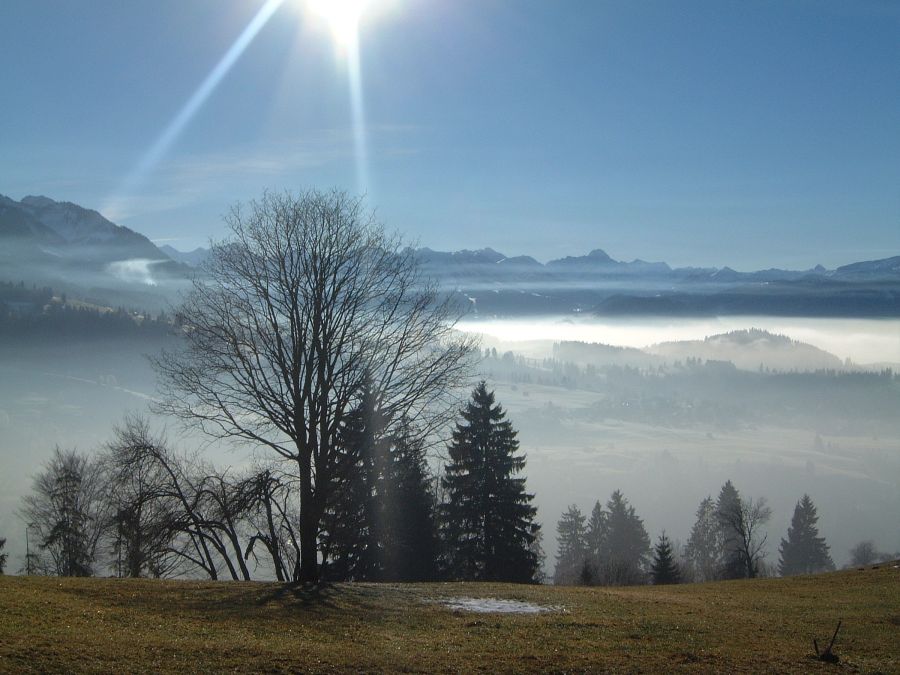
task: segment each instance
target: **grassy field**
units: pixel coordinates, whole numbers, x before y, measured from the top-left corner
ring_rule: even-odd
[[[492,584],[344,584],[307,591],[275,584],[253,583],[0,577],[0,672],[82,672],[180,671],[325,672],[343,671],[556,672],[609,671],[642,672],[687,671],[768,672],[900,672],[900,571],[894,562],[870,569],[788,579],[728,582],[674,587],[570,588]],[[436,600],[457,596],[517,599],[559,608],[555,611],[532,615],[478,614],[447,609]],[[834,649],[842,661],[832,666],[812,659],[812,637],[826,643],[839,619],[844,621]]]

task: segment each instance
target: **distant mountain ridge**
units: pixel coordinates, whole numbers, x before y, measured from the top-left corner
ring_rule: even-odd
[[[115,224],[97,212],[70,202],[58,201],[42,196],[27,196],[19,202],[0,194],[0,280],[52,286],[91,298],[101,304],[127,305],[139,308],[161,308],[171,301],[174,289],[185,285],[192,272],[190,267],[174,260],[158,248],[143,234]]]
[[[510,257],[489,247],[473,250],[439,251],[426,247],[414,249],[414,254],[424,267],[438,269],[444,266],[467,267],[469,272],[490,276],[499,269],[498,278],[508,271],[520,272],[525,270],[576,271],[611,276],[625,272],[673,276],[683,280],[703,282],[707,281],[724,282],[793,280],[805,277],[848,279],[854,277],[900,279],[900,256],[880,260],[857,262],[830,270],[821,265],[805,270],[791,270],[775,268],[750,272],[739,272],[727,266],[719,268],[699,268],[693,267],[673,268],[664,262],[649,262],[639,259],[628,262],[616,260],[601,249],[595,249],[582,256],[568,256],[542,263],[527,254]],[[197,267],[208,255],[209,249],[199,247],[186,253],[165,244],[159,249],[174,260]]]
[[[191,251],[185,252],[180,251],[167,244],[159,246],[160,250],[173,260],[177,261],[192,267],[196,267],[202,264],[208,256],[209,250],[202,247],[198,247]]]
[[[414,251],[427,275],[437,280],[447,290],[458,292],[479,316],[584,312],[607,315],[707,316],[737,314],[816,316],[867,316],[900,317],[900,256],[873,261],[858,262],[829,270],[820,265],[806,270],[769,269],[743,273],[730,268],[673,268],[664,262],[649,262],[638,259],[628,262],[616,260],[600,248],[582,256],[569,256],[542,264],[529,256],[510,258],[491,248],[445,252],[425,248]]]
[[[17,202],[0,194],[0,236],[7,240],[13,239],[37,248],[47,254],[63,258],[70,257],[83,260],[105,262],[133,258],[167,261],[168,257],[143,235],[113,223],[94,210],[90,210],[70,202],[58,202],[43,196],[28,196]]]
[[[446,292],[457,294],[476,316],[588,313],[603,315],[650,315],[683,316],[734,314],[900,317],[900,256],[853,263],[829,270],[820,265],[807,270],[769,269],[743,273],[726,266],[721,268],[673,267],[664,262],[619,261],[599,247],[582,256],[568,256],[543,263],[528,255],[508,256],[492,248],[449,252],[420,248],[413,251],[425,273]],[[72,280],[86,271],[99,276],[88,283],[96,286],[115,276],[118,284],[156,286],[161,275],[185,281],[210,253],[202,247],[186,253],[169,246],[158,247],[142,234],[113,223],[94,210],[40,196],[28,196],[17,202],[0,194],[0,279],[38,281],[52,279]]]

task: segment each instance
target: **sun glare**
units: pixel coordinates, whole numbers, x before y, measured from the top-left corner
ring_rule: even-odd
[[[323,19],[328,25],[337,44],[344,49],[351,47],[357,41],[360,20],[370,0],[308,0],[308,6],[313,13]]]

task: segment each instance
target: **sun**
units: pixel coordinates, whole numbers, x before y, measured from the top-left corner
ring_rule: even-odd
[[[345,49],[353,46],[358,38],[359,26],[363,14],[371,0],[306,0],[310,11],[324,20],[328,25],[338,46]]]

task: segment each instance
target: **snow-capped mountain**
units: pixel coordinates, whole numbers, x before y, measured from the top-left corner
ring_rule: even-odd
[[[502,315],[582,312],[604,314],[712,315],[725,314],[774,314],[804,316],[900,316],[900,257],[854,263],[830,271],[821,266],[806,270],[769,269],[753,272],[739,272],[731,268],[673,268],[664,262],[620,261],[598,247],[581,256],[571,256],[542,263],[527,255],[509,257],[491,248],[450,252],[421,248],[413,251],[426,276],[433,278],[444,291],[458,294],[478,315]],[[166,245],[159,249],[143,235],[113,223],[97,212],[72,203],[31,196],[18,201],[0,195],[0,279],[36,281],[80,277],[83,284],[87,272],[95,275],[89,283],[96,286],[114,278],[121,284],[153,286],[166,277],[185,281],[210,252],[202,247],[186,253]]]
[[[168,257],[143,235],[113,223],[94,210],[90,210],[70,202],[58,202],[43,196],[26,196],[19,203],[4,197],[6,205],[26,214],[43,226],[40,230],[32,226],[32,233],[38,241],[60,255],[71,255],[93,259],[115,260],[137,258],[166,261]],[[48,230],[56,237],[47,237]]]
[[[187,267],[171,259],[142,234],[113,223],[96,211],[68,202],[59,202],[42,196],[28,196],[19,201],[0,195],[0,278],[10,281],[29,281],[33,283],[71,283],[90,288],[119,287],[152,287],[167,279],[185,279],[190,271]]]

